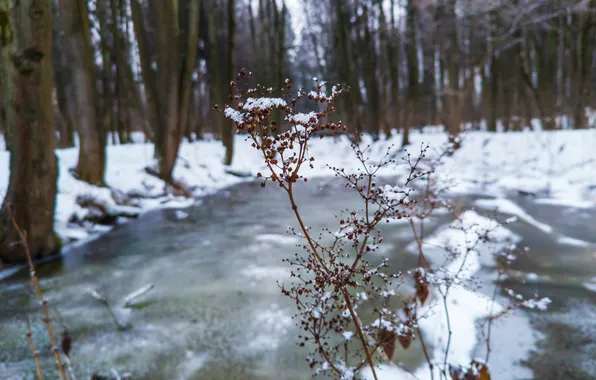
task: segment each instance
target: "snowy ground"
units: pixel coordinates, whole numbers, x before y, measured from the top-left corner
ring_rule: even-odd
[[[596,202],[596,179],[593,175],[596,168],[596,151],[593,147],[596,140],[596,130],[579,131],[491,133],[470,132],[464,136],[463,146],[453,156],[446,159],[438,174],[451,184],[450,191],[467,193],[474,192],[499,197],[513,191],[522,191],[534,194],[540,202],[591,208]],[[77,226],[67,223],[73,214],[84,216],[86,211],[76,204],[77,196],[83,194],[91,195],[110,207],[118,208],[111,194],[111,189],[135,196],[138,208],[132,208],[131,213],[140,212],[159,207],[182,207],[190,205],[193,201],[164,194],[164,182],[144,172],[144,168],[153,164],[153,148],[152,144],[139,144],[108,146],[106,180],[109,188],[98,188],[77,180],[70,174],[69,169],[77,165],[77,149],[58,150],[59,176],[55,226],[59,234],[67,240],[84,238],[91,233],[106,229]],[[232,168],[223,166],[224,149],[219,141],[206,141],[183,143],[174,173],[175,177],[188,185],[198,197],[251,178],[241,178],[229,172],[254,174],[263,169],[259,153],[253,149],[243,136],[236,136],[236,150]],[[325,138],[313,141],[310,154],[316,158],[314,169],[305,168],[308,176],[322,176],[333,174],[325,165],[353,168],[359,167],[346,138]],[[421,143],[430,143],[431,149],[440,149],[447,139],[444,133],[413,133],[410,150],[413,156],[419,152]],[[367,152],[373,162],[381,158],[390,145],[400,146],[401,135],[375,142]],[[3,150],[0,154],[0,190],[4,192],[8,184],[8,154]],[[386,170],[383,174],[394,174],[395,168]],[[396,155],[398,162],[403,153]]]
[[[464,135],[463,147],[453,156],[444,160],[445,164],[438,173],[441,178],[449,182],[451,192],[480,193],[498,197],[513,191],[532,193],[540,202],[578,207],[592,207],[596,202],[596,180],[593,176],[596,166],[596,151],[593,144],[596,139],[596,130],[577,131],[489,133],[472,131]],[[166,194],[162,181],[146,173],[143,169],[153,164],[153,145],[144,143],[129,145],[110,145],[107,149],[106,181],[109,188],[98,188],[77,180],[68,171],[76,166],[78,152],[75,148],[58,150],[59,174],[55,229],[66,242],[80,239],[106,231],[109,227],[87,224],[83,226],[69,223],[73,215],[83,218],[89,211],[76,204],[78,195],[90,195],[109,209],[135,214],[159,207],[183,207],[191,205],[194,201]],[[174,175],[189,187],[197,197],[254,177],[237,177],[238,173],[254,174],[264,169],[258,152],[253,149],[243,136],[236,136],[236,148],[233,166],[227,169],[223,164],[224,148],[219,141],[202,141],[182,144]],[[333,174],[325,165],[355,168],[360,167],[346,138],[325,138],[313,140],[310,154],[316,158],[314,169],[304,168],[308,176],[323,176]],[[439,150],[446,141],[446,135],[429,128],[430,133],[413,133],[410,151],[414,157],[419,153],[421,144],[429,143],[432,149]],[[375,142],[367,152],[372,162],[378,161],[391,145],[400,146],[401,135]],[[0,191],[4,193],[8,185],[9,154],[0,150]],[[134,196],[134,207],[118,205],[114,199],[112,190]],[[395,174],[396,168],[389,168],[380,174]],[[404,154],[400,152],[395,158],[399,160]],[[362,144],[371,143],[368,138]]]
[[[482,208],[494,208],[517,217],[547,232],[550,227],[533,219],[514,204],[504,199],[510,193],[524,192],[536,197],[537,202],[587,208],[596,206],[596,150],[594,146],[596,130],[577,131],[488,133],[484,132],[469,132],[463,136],[463,146],[451,157],[446,158],[437,175],[450,184],[450,191],[456,193],[475,193],[489,195],[496,199],[479,201],[478,206]],[[161,207],[185,208],[197,201],[165,194],[163,181],[146,173],[143,169],[153,164],[153,148],[152,144],[139,144],[108,146],[106,180],[108,188],[98,188],[77,180],[68,171],[77,165],[77,149],[58,150],[59,174],[55,227],[59,235],[66,241],[86,239],[104,231],[110,227],[86,225],[82,226],[69,223],[73,215],[83,216],[89,211],[76,204],[79,195],[90,195],[110,208],[124,210],[134,214]],[[236,136],[234,163],[230,169],[223,166],[224,148],[219,141],[203,141],[192,143],[183,143],[173,176],[187,185],[197,197],[213,192],[242,181],[251,180],[256,173],[264,169],[258,152],[253,149],[243,136]],[[313,141],[309,153],[316,158],[315,168],[304,171],[307,177],[333,175],[326,165],[353,168],[359,167],[346,138],[325,138]],[[413,156],[417,156],[421,145],[429,143],[432,149],[439,149],[448,139],[442,132],[412,133],[412,144],[409,149]],[[373,143],[367,152],[372,162],[380,160],[390,145],[400,146],[401,135]],[[468,339],[459,338],[462,343],[451,347],[451,355],[459,361],[467,361],[475,343],[474,331]],[[472,321],[461,324],[464,329],[472,324],[475,318],[486,314],[488,307],[485,299],[477,299],[478,310],[452,312]],[[8,182],[8,152],[0,151],[0,191],[5,192]],[[136,205],[123,206],[114,201],[113,191],[134,195]],[[441,332],[446,326],[439,325],[438,329],[427,326],[438,349],[442,349]],[[403,373],[398,377],[399,369],[387,367],[386,372],[395,378],[408,378],[409,374]],[[455,297],[467,299],[476,295],[461,289]],[[401,169],[389,168],[379,174],[394,174]],[[439,234],[434,239],[451,239],[466,238],[450,235],[444,238]],[[470,276],[480,263],[471,262]],[[468,214],[471,219],[482,219],[477,214]],[[239,177],[237,173],[250,173],[249,177]],[[457,335],[464,336],[469,332],[463,331]],[[396,158],[403,156],[401,151]],[[366,138],[364,144],[371,142]]]

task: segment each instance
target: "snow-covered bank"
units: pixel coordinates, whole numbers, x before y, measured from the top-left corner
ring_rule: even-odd
[[[502,251],[505,247],[521,239],[497,222],[482,216],[473,211],[466,211],[447,227],[438,231],[425,242],[427,257],[435,264],[446,263],[445,270],[447,275],[457,280],[449,286],[440,285],[440,289],[434,291],[435,303],[431,302],[426,311],[428,317],[421,319],[419,323],[424,332],[426,341],[433,349],[430,354],[434,362],[440,363],[447,353],[449,364],[468,367],[475,346],[479,343],[477,338],[476,323],[481,318],[497,314],[502,310],[502,306],[473,289],[472,278],[480,268],[482,263],[493,262],[495,254]],[[419,379],[430,378],[429,369],[425,366],[415,372]],[[441,303],[441,294],[447,294],[447,304],[444,308]],[[484,242],[481,237],[486,233],[490,242]],[[453,335],[453,339],[449,341],[450,331]],[[454,321],[449,326],[448,321]]]
[[[471,192],[500,196],[512,191],[520,191],[542,197],[540,201],[569,206],[586,207],[596,204],[596,180],[592,175],[596,169],[596,151],[593,147],[596,140],[596,130],[576,131],[488,133],[484,132],[469,132],[465,134],[462,147],[451,157],[446,158],[438,173],[441,178],[450,182],[452,192]],[[69,222],[74,216],[82,218],[90,211],[77,204],[77,197],[83,195],[92,197],[109,207],[119,210],[124,206],[117,204],[118,194],[124,194],[133,201],[126,211],[132,213],[162,207],[183,207],[191,205],[194,201],[166,194],[164,182],[143,170],[153,164],[153,145],[145,143],[107,146],[106,182],[110,188],[99,188],[75,179],[68,170],[76,166],[78,152],[75,148],[57,150],[59,161],[59,176],[55,223],[56,232],[66,241],[82,239],[93,233],[102,232],[107,228],[88,226],[82,227]],[[260,155],[250,145],[245,136],[236,136],[234,163],[229,169],[223,165],[224,149],[219,141],[183,142],[173,176],[187,185],[197,197],[207,194],[252,178],[238,177],[238,173],[254,174],[264,169]],[[326,165],[357,169],[360,164],[352,152],[347,138],[329,138],[314,139],[309,152],[316,158],[314,170],[304,166],[304,174],[311,177],[333,175]],[[410,151],[415,156],[423,143],[430,143],[431,150],[440,148],[447,140],[447,136],[441,132],[429,133],[412,133]],[[373,144],[366,153],[373,162],[381,159],[390,145],[400,147],[401,135],[373,143],[369,137],[363,138],[363,144]],[[5,192],[8,185],[9,154],[5,151],[0,151],[0,191]],[[396,169],[387,167],[379,175],[396,174]]]
[[[445,359],[449,365],[468,367],[473,356],[475,347],[482,342],[476,328],[479,320],[488,316],[497,314],[503,310],[503,306],[475,290],[477,281],[474,277],[482,265],[489,264],[494,265],[494,255],[514,243],[519,242],[521,238],[496,221],[480,215],[474,211],[466,211],[456,220],[440,228],[424,241],[425,255],[433,264],[442,267],[445,277],[453,278],[453,281],[442,281],[440,271],[437,275],[436,283],[429,302],[420,311],[419,325],[424,333],[425,343],[429,349],[430,360],[435,364],[434,378],[441,378],[438,372]],[[395,380],[428,379],[432,377],[428,365],[422,364],[412,375],[393,364],[387,365],[378,365],[380,379]],[[362,373],[365,379],[373,379],[370,369],[364,369]],[[414,243],[407,249],[413,253],[417,252]],[[443,295],[446,295],[446,304],[443,304]],[[484,235],[490,239],[485,242]],[[528,354],[519,350],[519,354]]]

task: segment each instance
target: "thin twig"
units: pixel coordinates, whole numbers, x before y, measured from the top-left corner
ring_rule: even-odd
[[[130,307],[133,301],[138,298],[144,295],[150,291],[154,288],[154,285],[155,284],[151,283],[131,293],[124,298],[124,307]]]
[[[92,289],[89,289],[89,294],[105,307],[118,329],[118,330],[123,331],[129,328],[131,326],[127,323],[122,323],[118,318],[114,312],[107,299],[96,291]]]
[[[443,305],[445,310],[446,316],[446,320],[448,331],[448,336],[447,343],[444,354],[443,369],[442,369],[446,376],[447,372],[447,362],[451,343],[452,335],[450,316],[447,303],[448,289],[447,289],[445,293],[446,294],[441,295],[443,296]]]
[[[70,376],[70,380],[77,380],[77,379],[74,373],[70,359],[69,360],[68,356],[65,356],[65,363],[67,364],[67,368],[69,376]]]
[[[491,301],[491,305],[489,310],[489,314],[486,339],[486,350],[485,363],[488,363],[491,351],[492,351],[491,342],[492,328],[493,322],[494,324],[493,311],[494,305],[496,301],[496,297],[498,293],[499,286],[502,274],[499,270],[497,277],[496,283],[494,287],[492,296]]]
[[[39,283],[27,241],[27,232],[21,230],[16,221],[13,213],[10,207],[8,209],[10,213],[13,227],[19,236],[23,245],[27,258],[30,271],[30,277],[41,305],[44,316],[44,321],[56,363],[57,370],[63,380],[67,380],[67,376],[60,354],[56,341],[52,326],[47,300],[44,296]]]
[[[33,354],[37,372],[38,378],[39,380],[43,380],[43,378],[40,361],[39,360],[39,355],[37,350],[36,349],[32,334],[29,316],[26,316],[27,328],[27,337],[31,350]]]
[[[424,339],[420,328],[418,326],[416,329],[417,334],[419,337],[423,351],[423,353],[428,364],[430,372],[431,372],[431,380],[434,380],[434,366],[430,358]]]

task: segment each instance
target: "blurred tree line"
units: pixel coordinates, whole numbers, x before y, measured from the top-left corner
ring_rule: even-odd
[[[321,76],[330,81],[345,83],[362,91],[353,91],[340,108],[341,115],[356,130],[390,134],[392,129],[402,129],[404,142],[408,143],[408,130],[426,125],[442,125],[451,133],[456,133],[465,122],[489,130],[519,130],[533,119],[540,120],[544,129],[588,127],[586,107],[595,107],[596,71],[596,0],[351,0],[341,1],[302,0],[307,19],[297,57],[311,57],[297,62],[300,74],[306,76]]]
[[[156,167],[149,171],[170,183],[180,143],[211,134],[226,146],[225,164],[232,163],[234,126],[212,110],[213,104],[225,104],[231,92],[229,84],[241,66],[253,71],[253,80],[278,94],[285,77],[292,78],[295,85],[311,90],[313,77],[351,87],[335,114],[355,132],[367,132],[377,136],[399,130],[406,145],[412,128],[442,124],[449,133],[456,134],[465,124],[491,131],[519,130],[537,118],[545,129],[588,128],[587,108],[595,108],[596,70],[596,0],[38,0],[0,0],[0,126],[11,154],[11,177],[2,215],[7,226],[7,207],[17,203],[16,218],[29,233],[37,257],[55,249],[47,217],[34,216],[41,209],[53,214],[56,174],[54,148],[79,147],[79,160],[74,174],[80,179],[99,186],[105,185],[106,144],[132,144],[133,132],[140,132],[155,146]],[[0,236],[0,252],[21,252],[19,247],[9,246],[13,233],[8,226]],[[50,191],[21,191],[33,186]]]

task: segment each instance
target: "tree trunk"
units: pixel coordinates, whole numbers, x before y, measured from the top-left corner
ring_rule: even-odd
[[[334,27],[339,40],[340,60],[343,64],[341,66],[342,81],[348,85],[350,90],[347,96],[348,100],[347,102],[348,114],[350,118],[349,125],[353,126],[352,131],[356,140],[359,141],[362,131],[360,105],[361,105],[361,90],[355,65],[353,53],[353,44],[351,38],[353,28],[346,2],[334,1],[333,3],[336,13],[336,21]]]
[[[262,74],[256,77],[260,84],[264,85],[272,76],[271,71],[272,67],[271,57],[273,56],[272,51],[273,47],[271,46],[269,37],[271,33],[270,31],[271,27],[271,19],[269,9],[270,11],[271,0],[259,0],[259,22],[261,26],[259,42],[260,43],[259,56],[259,67]]]
[[[156,49],[155,57],[153,57],[149,48],[149,40],[139,0],[131,0],[131,7],[135,32],[137,38],[150,123],[155,133],[155,154],[158,164],[159,176],[167,183],[173,182],[172,175],[187,119],[192,73],[195,65],[198,34],[199,10],[200,1],[190,1],[181,7],[178,1],[169,2],[156,0],[149,3],[155,19]],[[157,63],[154,70],[152,66],[153,62]]]
[[[369,130],[372,134],[375,140],[379,138],[381,126],[380,125],[380,110],[379,87],[377,76],[377,55],[375,47],[375,42],[369,25],[368,8],[365,6],[363,15],[364,33],[364,39],[362,43],[365,54],[364,76],[367,99],[366,109],[369,111]]]
[[[223,99],[221,95],[222,88],[221,84],[220,67],[219,55],[217,43],[216,28],[215,24],[216,20],[217,5],[215,0],[208,0],[207,18],[209,39],[209,58],[208,62],[209,68],[209,91],[211,104],[214,105],[221,103]],[[226,145],[227,141],[223,141],[224,140],[222,132],[225,124],[220,115],[211,110],[210,113],[210,120],[216,134],[220,134],[226,150],[226,157],[228,149],[229,150],[233,151],[233,146]]]
[[[108,42],[108,36],[114,33],[113,27],[111,31],[108,25],[108,13],[106,4],[107,0],[98,0],[97,5],[96,12],[99,23],[101,37],[100,47],[103,66],[101,80],[102,85],[101,102],[101,108],[98,123],[101,125],[102,133],[106,134],[110,133],[112,137],[112,141],[115,146],[116,133],[116,129],[114,121],[114,115],[112,83],[114,82],[112,72],[112,56]]]
[[[258,52],[258,48],[256,32],[255,18],[253,8],[253,0],[249,0],[247,5],[248,9],[249,23],[249,27],[251,39],[252,59],[253,64],[257,64],[257,60],[259,57]]]
[[[390,104],[392,121],[389,126],[389,130],[393,127],[399,131],[400,127],[401,114],[400,109],[401,109],[400,98],[400,78],[399,71],[401,57],[400,54],[399,28],[396,24],[395,15],[395,9],[394,9],[396,0],[391,0],[391,38],[389,44],[390,49],[389,52],[389,57],[391,92],[391,102]]]
[[[327,69],[327,65],[323,65],[323,59],[321,56],[320,52],[319,35],[311,30],[306,31],[309,36],[312,47],[313,48],[316,61],[316,66],[318,70],[318,74],[323,78],[328,78]],[[304,14],[305,12],[306,25],[312,25],[310,18],[309,10],[307,9],[308,5],[307,0],[303,0],[303,5],[305,9]]]
[[[55,74],[56,82],[56,100],[59,112],[62,116],[64,123],[64,137],[61,130],[61,148],[70,148],[75,146],[74,134],[73,121],[72,123],[71,113],[69,109],[71,101],[67,100],[66,91],[68,84],[61,81],[59,82],[61,75]]]
[[[275,29],[275,58],[275,85],[280,88],[280,96],[282,96],[284,76],[284,68],[286,51],[285,42],[285,37],[287,9],[284,1],[282,0],[282,7],[278,10],[274,1],[273,4],[273,10],[275,13],[274,21]],[[281,128],[283,112],[280,110],[274,110],[273,113],[276,124],[279,132],[279,128]]]
[[[56,147],[59,149],[73,147],[69,144],[72,142],[71,138],[70,129],[68,124],[59,107],[57,93],[56,88],[53,88],[52,95],[52,102],[54,114],[54,129],[59,135],[56,141]]]
[[[236,27],[236,17],[235,0],[228,0],[228,56],[227,79],[231,81],[234,77],[235,53]],[[225,120],[223,122],[222,139],[223,143],[226,148],[224,163],[226,165],[231,165],[233,157],[234,135],[234,131],[235,127],[231,121]],[[232,89],[230,86],[230,96],[232,93]]]
[[[51,9],[49,1],[22,0],[17,2],[0,0],[0,19],[4,24],[0,31],[0,79],[6,116],[7,146],[10,156],[10,171],[9,184],[0,215],[2,226],[0,237],[0,260],[4,262],[26,262],[26,256],[22,245],[16,243],[20,240],[12,225],[10,208],[19,227],[27,233],[28,244],[33,258],[41,258],[56,253],[60,247],[60,243],[53,230],[57,183],[57,161],[54,151],[55,146],[52,99],[52,66]]]
[[[414,0],[408,0],[407,4],[406,45],[406,56],[408,72],[408,85],[405,105],[406,109],[406,113],[404,123],[404,131],[403,135],[402,146],[410,145],[409,136],[409,132],[414,122],[415,109],[415,105],[418,99],[419,94],[419,77],[418,73],[419,67],[417,47],[417,38],[418,8]]]
[[[71,103],[67,99],[66,95],[69,78],[68,77],[67,58],[65,54],[64,44],[60,37],[60,27],[54,22],[52,30],[54,44],[53,45],[53,57],[55,98],[57,110],[62,117],[63,123],[63,127],[60,131],[60,136],[59,147],[64,148],[74,147],[75,145],[73,122],[69,108]]]
[[[461,122],[461,103],[460,99],[461,93],[459,81],[460,75],[460,60],[459,58],[461,54],[457,36],[457,17],[455,12],[456,0],[448,0],[446,3],[446,18],[447,34],[445,54],[446,58],[446,66],[448,79],[448,83],[446,100],[447,100],[446,109],[447,113],[445,118],[447,122],[446,129],[450,136],[456,135],[460,132]]]
[[[78,162],[76,172],[79,179],[98,186],[104,186],[105,158],[105,138],[98,123],[97,110],[96,84],[93,60],[94,60],[90,34],[89,16],[86,2],[77,0],[60,0],[61,10],[61,17],[68,49],[76,109],[74,113],[76,114],[75,124],[78,128],[80,142]]]
[[[125,144],[127,141],[125,122],[125,115],[126,111],[123,107],[123,103],[125,86],[123,74],[124,65],[123,54],[124,45],[121,36],[121,21],[119,16],[121,4],[121,0],[110,0],[112,31],[112,39],[113,63],[115,68],[114,85],[114,94],[111,102],[114,109],[112,113],[114,116],[112,122],[112,133],[117,133],[120,144]],[[111,72],[112,61],[111,59],[108,64]]]
[[[149,48],[149,41],[147,36],[145,23],[139,0],[131,0],[130,4],[134,30],[137,42],[145,99],[145,107],[144,112],[147,121],[154,136],[156,135],[159,127],[158,115],[157,90],[155,78],[157,74],[152,65],[152,57]]]
[[[192,93],[194,85],[193,76],[196,60],[199,31],[200,9],[200,0],[189,5],[190,7],[188,14],[188,22],[186,32],[183,41],[184,56],[185,60],[181,74],[182,78],[181,81],[180,120],[180,128],[178,138],[181,142],[185,130],[189,129],[189,124],[190,106],[192,97]]]
[[[498,59],[494,51],[491,55],[489,88],[488,95],[489,93],[488,112],[487,127],[488,131],[492,132],[496,132],[497,128],[497,107],[498,87],[499,79],[498,75],[499,71]]]
[[[591,16],[595,18],[595,23],[589,23],[590,14],[579,14],[580,23],[579,37],[576,42],[575,67],[576,78],[575,79],[576,84],[575,103],[573,114],[573,126],[577,129],[583,129],[588,127],[588,122],[585,109],[589,91],[589,75],[591,50],[589,44],[589,33],[592,28],[596,27],[596,16]]]
[[[389,59],[390,49],[388,41],[388,25],[382,2],[378,1],[376,4],[379,10],[379,45],[381,54],[380,55],[380,81],[379,85],[380,89],[380,116],[381,128],[387,138],[391,136],[391,127],[388,121],[389,100],[388,83],[390,83],[389,66]]]

